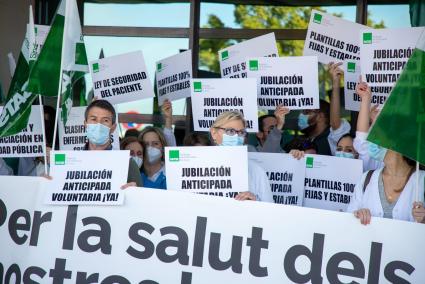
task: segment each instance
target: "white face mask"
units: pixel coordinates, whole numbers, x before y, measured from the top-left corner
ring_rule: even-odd
[[[143,164],[143,159],[138,156],[132,156],[132,158],[136,163],[139,169],[140,167],[141,169],[141,167]]]
[[[162,152],[158,148],[150,146],[148,146],[147,151],[148,160],[150,164],[154,163],[161,159],[162,155]]]

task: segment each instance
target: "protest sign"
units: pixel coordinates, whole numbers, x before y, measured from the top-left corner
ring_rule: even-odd
[[[154,95],[152,86],[147,74],[147,71],[142,51],[137,51],[119,55],[91,61],[89,65],[92,78],[94,95],[99,99],[104,99],[113,104],[135,101],[147,98],[153,97]]]
[[[338,17],[322,12],[316,10],[312,10],[304,47],[303,55],[317,55],[319,63],[326,64],[333,62],[341,62],[345,60],[352,59],[358,60],[360,56],[360,48],[359,41],[357,36],[361,30],[368,27],[350,21],[344,20]]]
[[[59,145],[61,150],[84,150],[85,146],[87,142],[86,131],[84,124],[85,119],[85,115],[86,106],[80,107],[72,107],[65,127],[63,123],[59,123],[58,127],[59,139]],[[112,149],[118,150],[120,149],[119,140],[119,130],[117,125],[110,139],[111,139]],[[118,116],[117,119],[118,122]]]
[[[361,42],[361,70],[362,78],[370,87],[373,95],[372,100],[372,105],[378,105],[382,107],[400,75],[412,53],[421,34],[424,30],[423,26],[414,28],[386,29],[365,29],[359,34]]]
[[[275,203],[280,204],[295,205],[302,206],[304,189],[305,171],[305,164],[304,160],[298,160],[288,154],[272,153],[248,152],[248,156],[250,160],[253,160],[257,163],[266,171],[270,184],[273,197]]]
[[[271,33],[248,40],[242,42],[218,51],[221,74],[221,78],[246,78],[247,74],[246,59],[249,57],[278,57],[278,50],[276,45],[276,41],[274,33]]]
[[[248,191],[248,169],[247,146],[199,146],[197,147],[165,147],[165,164],[167,183],[167,189],[229,197],[235,197],[239,192]]]
[[[20,132],[18,134],[4,137],[0,137],[0,157],[39,157],[43,156],[43,133],[41,121],[42,114],[40,112],[40,105],[32,105],[31,108],[31,114],[30,114],[27,126]],[[0,105],[0,112],[1,114],[4,108]]]
[[[256,85],[256,79],[194,79],[192,82],[191,95],[193,122],[195,131],[208,131],[216,119],[222,112],[229,111],[238,111],[242,113],[247,123],[246,128],[247,132],[258,132],[258,123]]]
[[[172,101],[188,97],[190,97],[190,79],[192,79],[192,54],[191,50],[189,50],[161,60],[156,63],[156,79],[158,99],[159,105],[162,105],[165,100],[168,99]]]
[[[364,226],[351,214],[291,206],[282,206],[260,202],[242,202],[230,199],[166,191],[132,188],[124,191],[126,206],[47,206],[42,204],[43,179],[32,177],[0,177],[0,183],[5,186],[0,191],[0,241],[2,248],[0,255],[0,278],[3,283],[64,283],[169,284],[242,283],[246,284],[309,283],[423,283],[425,278],[423,237],[425,233],[425,225],[373,217],[371,224]]]
[[[339,211],[345,211],[353,194],[355,186],[360,180],[363,173],[363,168],[361,160],[319,155],[307,155],[305,159],[306,163],[306,170],[304,200],[303,206],[307,207]]]
[[[68,205],[72,204],[91,205],[122,205],[124,198],[121,186],[127,183],[128,170],[129,164],[129,151],[119,150],[121,151],[51,151],[50,175],[53,179],[48,182],[45,197],[45,203],[55,205]]]
[[[358,94],[356,94],[355,90],[361,74],[360,67],[360,61],[356,60],[348,60],[343,62],[344,80],[344,86],[345,110],[357,111],[361,110],[360,109],[360,103],[361,99]]]
[[[317,57],[313,56],[307,56],[303,57],[260,58],[249,58],[245,64],[249,66],[247,74],[249,78],[257,78],[257,86],[258,106],[260,109],[275,110],[277,106],[281,104],[290,109],[319,109],[319,99]]]

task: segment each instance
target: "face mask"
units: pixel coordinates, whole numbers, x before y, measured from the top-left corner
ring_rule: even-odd
[[[141,168],[141,167],[143,164],[143,159],[138,156],[132,156],[132,158],[136,163],[139,168]]]
[[[107,143],[110,138],[110,128],[102,124],[98,123],[96,124],[87,124],[86,134],[88,139],[92,144],[99,145],[103,145]]]
[[[298,117],[298,126],[300,130],[303,130],[310,126],[309,125],[308,121],[309,119],[309,115],[308,115],[301,113],[300,113]]]
[[[221,146],[242,146],[244,143],[244,137],[239,136],[235,134],[236,135],[231,136],[224,133],[223,136]]]
[[[386,154],[387,153],[387,149],[380,146],[376,144],[369,142],[368,145],[368,153],[371,158],[375,160],[383,162]]]
[[[162,155],[162,151],[157,148],[150,146],[148,146],[147,150],[147,154],[148,160],[150,164],[154,163],[161,159]]]
[[[335,155],[336,157],[340,157],[354,159],[354,154],[352,153],[350,153],[342,151],[336,151]]]

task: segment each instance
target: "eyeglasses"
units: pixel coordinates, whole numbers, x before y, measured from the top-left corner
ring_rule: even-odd
[[[217,127],[215,128],[220,129],[224,131],[226,135],[233,136],[236,134],[241,137],[247,136],[246,135],[247,133],[245,129],[239,130],[237,130],[233,128],[227,128]]]

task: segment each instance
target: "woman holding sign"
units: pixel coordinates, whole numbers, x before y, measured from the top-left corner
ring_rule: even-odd
[[[210,133],[214,144],[221,146],[243,146],[246,134],[246,122],[243,116],[240,112],[232,111],[224,112],[217,117],[210,129]],[[267,202],[273,202],[273,199],[270,186],[267,175],[263,169],[253,161],[249,160],[248,163],[248,172],[249,178],[248,182],[250,191],[240,193],[234,198],[238,200],[255,200]]]
[[[353,212],[356,218],[360,219],[360,222],[365,225],[369,224],[372,216],[409,221],[417,221],[421,211],[419,207],[423,207],[424,197],[424,185],[425,171],[415,172],[415,162],[393,151],[378,146],[379,149],[376,157],[380,157],[383,161],[384,167],[373,171],[369,171],[364,174],[360,182],[356,185],[354,193],[346,212]],[[416,189],[417,183],[415,183],[419,174],[419,188]]]

